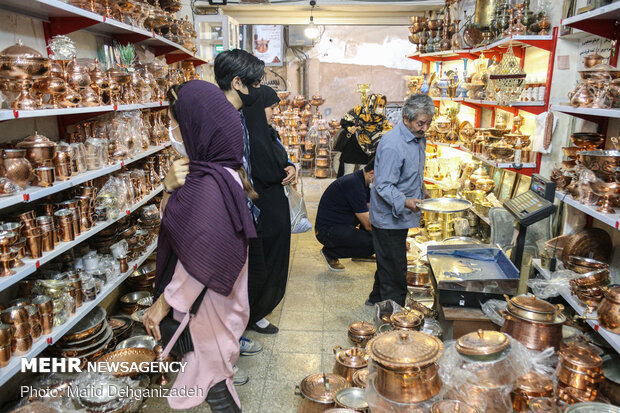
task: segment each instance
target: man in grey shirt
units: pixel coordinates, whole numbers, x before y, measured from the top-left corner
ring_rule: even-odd
[[[407,269],[406,246],[406,238],[409,228],[419,227],[420,218],[419,202],[428,196],[423,181],[426,142],[425,133],[430,126],[435,112],[435,107],[431,97],[419,94],[408,96],[402,108],[402,122],[383,136],[378,146],[375,161],[375,180],[371,191],[370,218],[377,265],[373,289],[366,304],[371,305],[377,302],[391,299],[401,305],[405,304],[407,290],[406,275]]]

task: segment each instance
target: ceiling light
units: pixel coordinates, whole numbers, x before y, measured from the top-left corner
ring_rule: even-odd
[[[311,0],[310,3],[311,7],[311,12],[310,21],[307,27],[305,28],[304,33],[306,37],[312,40],[314,40],[318,38],[320,34],[319,28],[318,27],[314,22],[313,16],[312,13],[314,8],[316,4],[316,0]]]

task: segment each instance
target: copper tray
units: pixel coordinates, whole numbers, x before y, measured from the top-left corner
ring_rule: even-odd
[[[568,266],[569,256],[577,256],[591,258],[604,262],[609,262],[612,250],[612,241],[609,235],[605,230],[598,228],[589,228],[571,236],[562,252],[562,260],[565,266]]]
[[[83,318],[66,334],[61,338],[61,342],[69,342],[83,339],[91,335],[100,330],[107,316],[106,310],[101,307],[97,306]]]
[[[105,330],[105,334],[99,337],[97,341],[93,343],[87,343],[83,346],[71,347],[49,347],[48,349],[51,353],[63,356],[64,357],[82,357],[104,347],[109,343],[113,336],[112,330],[108,325]]]
[[[156,358],[155,352],[151,350],[143,348],[128,348],[111,352],[101,357],[96,361],[101,362],[108,362],[119,363],[123,362],[132,363],[153,362]],[[118,372],[112,375],[119,377],[131,375],[134,373],[128,372]]]
[[[106,331],[107,325],[106,323],[102,323],[100,329],[89,336],[79,340],[71,341],[60,341],[51,347],[59,348],[57,349],[72,347],[82,347],[87,345],[90,343],[97,341],[102,337],[106,335]]]

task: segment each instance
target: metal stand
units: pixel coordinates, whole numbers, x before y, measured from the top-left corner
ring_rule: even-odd
[[[518,290],[518,294],[525,294],[527,291],[527,282],[530,274],[524,274],[523,266],[522,264],[527,230],[527,226],[518,223],[518,234],[515,246],[513,248],[511,254],[511,260],[515,266],[520,270],[520,276]]]

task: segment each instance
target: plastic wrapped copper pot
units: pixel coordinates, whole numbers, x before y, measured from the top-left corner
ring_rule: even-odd
[[[390,322],[392,326],[395,330],[420,330],[424,320],[424,315],[419,311],[411,309],[413,310],[405,310],[392,314],[390,318]]]
[[[554,347],[557,351],[560,347],[562,339],[562,327],[566,321],[566,317],[562,314],[558,314],[552,322],[545,323],[522,319],[506,311],[499,312],[505,320],[504,324],[500,331],[507,334],[523,344],[527,348],[531,350],[541,351],[549,347]]]
[[[351,343],[359,347],[364,348],[370,339],[374,337],[376,333],[376,328],[373,324],[363,321],[353,323],[349,326],[348,335],[349,339]]]
[[[425,265],[414,265],[412,266],[408,266],[407,271],[407,284],[411,286],[422,286],[426,285],[430,283],[430,279],[429,268]]]
[[[334,395],[344,388],[350,387],[345,378],[336,374],[328,373],[318,373],[305,377],[299,386],[296,385],[295,394],[303,397],[298,406],[298,413],[322,413],[329,408],[334,406]]]
[[[440,391],[441,381],[438,373],[439,367],[436,362],[443,352],[443,343],[437,338],[417,331],[401,330],[395,330],[378,335],[368,343],[367,350],[377,369],[377,374],[375,380],[375,386],[380,395],[390,400],[403,403],[418,403],[432,398]]]
[[[547,322],[554,320],[557,315],[565,308],[561,304],[554,305],[546,301],[539,299],[534,296],[528,296],[524,295],[516,296],[511,299],[505,295],[505,298],[507,302],[507,310],[512,314],[522,319],[534,321]]]
[[[512,394],[513,408],[516,412],[529,412],[529,401],[535,398],[546,397],[554,397],[554,385],[552,379],[544,375],[533,370],[527,374],[519,378],[517,381],[516,387]]]
[[[443,400],[437,402],[433,404],[431,408],[430,413],[479,413],[476,409],[466,403],[462,401],[456,400]]]
[[[350,383],[352,383],[352,377],[354,372],[368,366],[368,356],[365,349],[356,347],[344,349],[340,346],[335,346],[333,350],[336,357],[333,373],[342,376]]]
[[[620,334],[620,286],[611,287],[606,293],[604,297],[597,309],[598,313],[598,320],[601,326],[610,331],[616,334]]]
[[[10,324],[0,323],[0,347],[3,347],[7,345],[10,345],[12,338],[12,331],[13,331]]]

